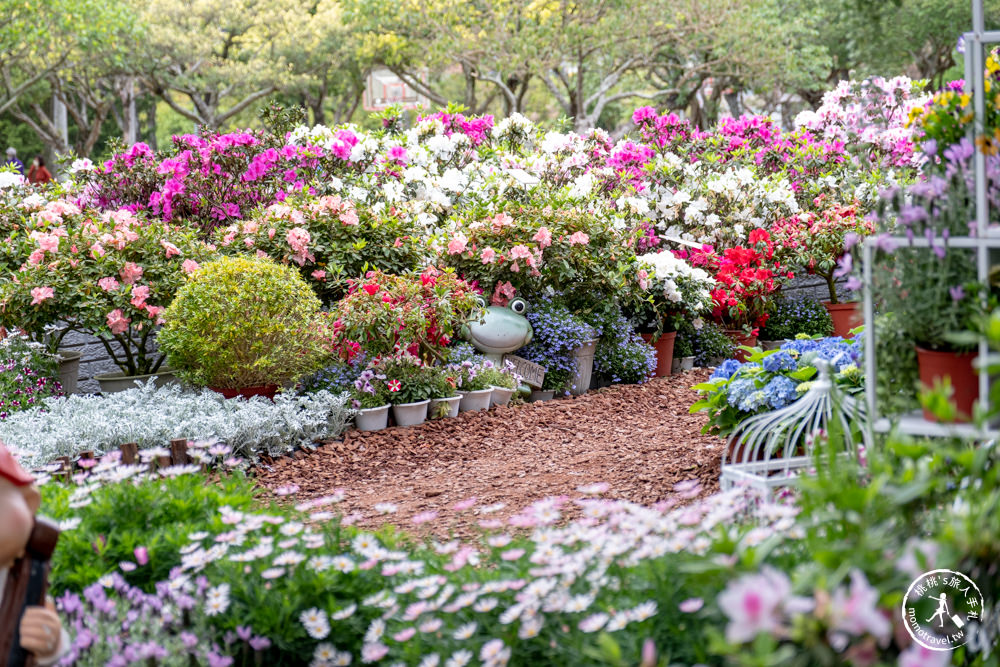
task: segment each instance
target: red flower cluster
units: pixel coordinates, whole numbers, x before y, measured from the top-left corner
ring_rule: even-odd
[[[755,229],[749,234],[747,246],[739,246],[727,249],[720,255],[710,245],[690,252],[689,261],[694,265],[713,273],[719,286],[711,292],[714,303],[713,316],[723,327],[747,331],[765,324],[768,318],[768,310],[773,294],[779,287],[778,281],[784,276],[791,277],[775,258],[774,245],[768,232],[763,229]]]

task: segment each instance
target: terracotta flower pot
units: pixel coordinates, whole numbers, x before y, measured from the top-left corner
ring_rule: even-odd
[[[742,330],[734,330],[728,329],[724,331],[730,338],[736,346],[740,346],[755,347],[757,343],[757,336],[749,335],[744,334]],[[739,349],[734,349],[733,358],[741,362],[745,362],[749,355],[746,351]]]
[[[261,396],[273,400],[279,388],[279,385],[262,385],[260,386],[248,387],[236,389],[226,388],[208,387],[212,390],[223,395],[226,399],[230,399],[240,397],[247,399],[257,396]]]
[[[651,341],[653,334],[641,334],[642,338],[648,343],[652,345],[656,353],[657,365],[651,377],[665,377],[671,375],[672,370],[674,343],[676,338],[676,332],[664,332],[654,344]]]
[[[858,302],[851,302],[834,304],[828,301],[821,302],[830,314],[833,324],[833,335],[848,338],[852,337],[850,330],[855,328],[863,324],[863,316],[860,308],[861,304]]]
[[[959,416],[955,421],[966,422],[970,420],[975,402],[979,397],[979,377],[972,363],[977,356],[977,352],[952,352],[931,350],[916,346],[919,373],[921,384],[928,388],[932,388],[936,380],[942,380],[947,376],[953,389],[952,401],[955,403]],[[930,411],[923,410],[924,418],[930,421],[939,421]]]

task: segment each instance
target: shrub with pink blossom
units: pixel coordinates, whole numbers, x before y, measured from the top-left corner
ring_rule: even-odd
[[[795,119],[796,126],[807,128],[818,138],[843,144],[859,157],[881,168],[918,166],[923,158],[915,144],[917,126],[910,123],[911,111],[922,109],[930,99],[921,83],[904,76],[890,78],[874,77],[860,81],[843,80],[832,90],[825,93],[819,109],[802,111]]]
[[[159,221],[149,221],[126,210],[100,213],[90,209],[85,211],[65,200],[53,200],[33,212],[23,228],[3,241],[0,252],[19,268],[0,282],[0,324],[11,330],[21,329],[37,340],[42,340],[50,326],[61,327],[61,333],[50,343],[54,350],[65,331],[73,330],[95,335],[104,345],[110,357],[127,375],[154,373],[163,361],[162,355],[150,354],[148,344],[162,320],[162,314],[190,273],[215,252],[197,238],[196,232]]]

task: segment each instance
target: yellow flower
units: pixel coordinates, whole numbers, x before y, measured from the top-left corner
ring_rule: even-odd
[[[963,93],[959,99],[961,108],[964,108],[968,106],[971,100],[971,96],[967,93]]]
[[[998,144],[992,137],[982,136],[978,136],[975,140],[976,145],[984,154],[992,156],[998,154]]]
[[[991,56],[987,57],[986,64],[986,69],[991,73],[995,73],[1000,71],[1000,63]]]

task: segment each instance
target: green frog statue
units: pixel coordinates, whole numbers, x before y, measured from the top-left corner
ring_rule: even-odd
[[[528,303],[520,298],[513,298],[506,307],[495,305],[483,308],[478,317],[467,322],[462,331],[464,337],[478,350],[497,364],[503,364],[503,354],[511,353],[530,343],[533,337],[533,330],[525,315],[528,309]],[[519,393],[526,395],[532,390],[525,383],[518,388]]]

